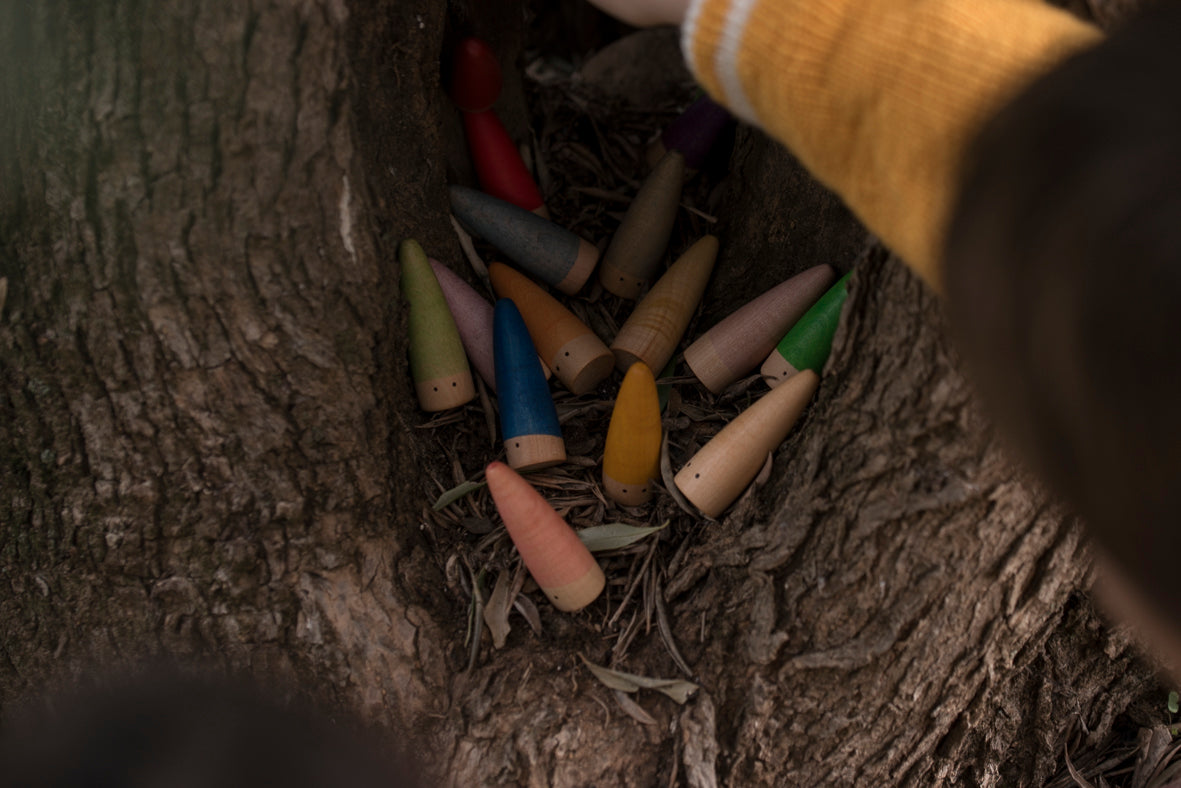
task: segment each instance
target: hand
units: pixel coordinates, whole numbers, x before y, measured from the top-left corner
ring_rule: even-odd
[[[666,25],[680,25],[684,20],[690,0],[590,0],[592,5],[628,24],[639,27]]]

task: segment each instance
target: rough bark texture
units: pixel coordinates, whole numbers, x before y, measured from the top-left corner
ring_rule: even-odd
[[[404,355],[393,350],[399,320],[392,274],[378,254],[355,126],[348,9],[341,3],[308,3],[301,6],[130,2],[84,7],[65,3],[17,4],[5,10],[5,98],[21,110],[6,117],[3,240],[9,294],[3,324],[3,570],[12,590],[3,601],[6,696],[37,683],[57,664],[148,651],[221,655],[232,663],[348,687],[364,663],[372,679],[352,685],[357,703],[426,708],[438,690],[414,664],[445,639],[416,601],[437,585],[398,565],[413,554],[414,528],[393,528],[415,464],[396,474],[390,460],[414,456],[398,419],[412,410],[396,399],[405,386]],[[426,158],[403,155],[404,183],[444,186]],[[429,126],[428,74],[403,94],[422,126]],[[419,74],[427,49],[414,46],[396,62],[400,74]]]
[[[310,0],[296,4],[115,1],[89,6],[47,0],[0,9],[0,273],[9,285],[0,325],[0,704],[89,664],[155,653],[204,658],[294,683],[392,728],[414,727],[449,784],[618,785],[1036,785],[1057,768],[1063,740],[1078,719],[1099,739],[1152,682],[1123,637],[1097,620],[1085,596],[1090,568],[1079,527],[1013,468],[977,413],[947,341],[937,301],[897,262],[872,245],[836,201],[812,183],[784,151],[755,132],[741,131],[719,211],[725,250],[704,319],[710,322],[770,283],[816,262],[860,263],[827,376],[802,426],[779,453],[772,480],[717,524],[703,524],[660,569],[674,633],[703,692],[683,708],[660,696],[639,696],[655,727],[628,719],[574,655],[604,660],[601,610],[576,618],[544,611],[545,639],[517,632],[464,674],[466,599],[446,584],[439,551],[420,535],[421,508],[446,472],[411,399],[392,251],[401,237],[416,237],[446,262],[460,259],[446,216],[445,184],[457,160],[454,118],[439,87],[440,51],[458,27],[474,26],[508,57],[521,48],[525,19],[517,3]],[[638,639],[624,669],[665,677],[677,673],[655,634]],[[509,126],[525,122],[519,83],[509,84]],[[681,453],[702,435],[678,437]]]

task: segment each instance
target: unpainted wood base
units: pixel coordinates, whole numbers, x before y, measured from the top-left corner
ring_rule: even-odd
[[[574,338],[561,347],[549,362],[549,366],[568,389],[577,396],[589,392],[610,375],[615,365],[615,358],[613,354],[595,334],[588,333]]]
[[[760,370],[764,379],[770,387],[774,388],[800,372],[777,351],[773,350],[767,358]]]
[[[604,490],[609,498],[622,505],[631,507],[643,505],[649,502],[652,496],[652,490],[651,479],[640,483],[621,482],[609,476],[604,472],[602,478]]]
[[[542,590],[557,608],[565,612],[574,612],[588,605],[598,597],[605,586],[605,576],[600,566],[596,562],[580,579],[558,587],[542,587]]]
[[[611,348],[616,362],[617,368],[625,375],[632,365],[638,362],[643,362],[647,363],[645,359],[632,353],[632,352],[618,348]]]
[[[463,405],[473,399],[476,392],[470,369],[453,375],[416,383],[416,392],[421,408],[429,413],[446,410]]]
[[[739,377],[741,372],[737,376],[709,337],[703,337],[685,349],[684,359],[688,367],[706,388],[718,395],[723,389]]]
[[[650,283],[649,279],[636,277],[604,261],[600,268],[599,276],[600,282],[605,289],[618,297],[630,300],[636,300]]]
[[[540,469],[564,462],[567,457],[563,439],[559,436],[539,434],[535,435],[525,435],[508,438],[504,441],[506,452],[506,462],[513,469],[519,471],[527,471]]]
[[[593,272],[599,258],[599,252],[596,247],[584,239],[580,239],[578,250],[574,263],[564,278],[555,285],[556,289],[567,295],[574,295],[581,289]]]

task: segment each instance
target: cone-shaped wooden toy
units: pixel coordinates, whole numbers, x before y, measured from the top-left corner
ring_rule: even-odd
[[[605,443],[603,466],[603,484],[607,495],[615,501],[626,506],[638,506],[648,502],[652,493],[651,480],[660,478],[660,464],[662,429],[660,404],[653,373],[646,364],[640,362],[632,365],[625,375],[616,399]]]
[[[464,113],[463,118],[468,144],[482,189],[493,196],[548,219],[548,212],[545,207],[539,190],[508,133],[494,111],[488,110],[477,113]]]
[[[467,37],[458,44],[453,56],[450,92],[454,102],[464,113],[463,119],[468,143],[482,188],[490,194],[548,218],[540,192],[507,131],[492,108],[501,91],[501,72],[494,53],[486,43],[476,37]]]
[[[708,516],[716,518],[743,492],[764,465],[767,455],[782,442],[796,422],[819,384],[818,374],[806,369],[781,386],[767,393],[705,444],[674,478],[674,482],[683,495]]]
[[[496,391],[493,337],[493,306],[463,279],[441,263],[431,258],[430,263],[453,316],[469,360],[492,391]],[[538,358],[539,364],[546,379],[550,378],[551,370]]]
[[[718,394],[727,386],[758,367],[784,335],[823,294],[833,281],[835,274],[830,265],[822,264],[806,270],[767,291],[722,320],[685,349],[684,358],[690,369],[709,390]]]
[[[643,361],[652,369],[662,369],[672,356],[703,294],[717,256],[719,242],[715,236],[707,235],[697,241],[671,266],[639,303],[625,322],[611,346],[615,354],[618,367],[624,372],[636,361]]]
[[[684,158],[680,153],[670,152],[659,163],[646,179],[630,205],[603,258],[599,274],[600,281],[605,289],[623,298],[636,299],[657,273],[670,236],[680,199],[684,177]]]
[[[700,169],[714,144],[723,131],[733,120],[727,110],[706,96],[702,96],[685,110],[679,117],[666,127],[658,138],[650,145],[645,157],[652,167],[669,151],[679,151],[684,155],[687,172],[692,172]]]
[[[610,375],[614,367],[614,356],[596,334],[553,297],[523,274],[502,263],[494,262],[488,265],[490,279],[498,297],[511,299],[520,312],[539,355],[568,389],[577,396],[590,391]]]
[[[450,192],[452,209],[461,222],[473,232],[493,244],[536,278],[569,295],[576,293],[585,283],[594,269],[599,251],[590,243],[567,230],[527,210],[466,187],[452,186]]]
[[[501,426],[509,465],[519,470],[536,469],[566,461],[566,452],[554,404],[537,360],[536,351],[520,313],[511,300],[502,298],[498,300],[494,309],[494,335],[495,363]]]
[[[493,462],[487,466],[485,473],[489,489],[509,535],[535,581],[556,607],[565,612],[577,611],[597,598],[605,586],[605,576],[593,556],[568,524],[528,482],[503,463]]]
[[[408,339],[411,373],[415,382],[417,397],[422,408],[429,412],[444,410],[464,404],[475,396],[474,383],[454,319],[422,247],[415,240],[403,240],[399,249],[402,293],[408,304]]]
[[[438,261],[431,259],[430,263],[455,322],[469,361],[492,391],[496,391],[494,355],[493,350],[493,306],[464,280]]]
[[[833,338],[839,323],[841,310],[847,295],[847,282],[853,271],[851,271],[842,277],[810,308],[780,341],[761,367],[761,373],[772,388],[803,370],[808,369],[820,373],[830,353]]]
[[[487,43],[477,37],[468,37],[459,42],[453,53],[450,92],[451,98],[458,108],[466,112],[480,112],[488,109],[495,103],[501,91],[502,79],[499,64],[492,50]]]

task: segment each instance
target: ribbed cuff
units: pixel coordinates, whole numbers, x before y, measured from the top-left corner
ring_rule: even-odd
[[[698,67],[698,47],[695,40],[699,26],[699,21],[703,7],[708,0],[690,0],[680,31],[682,53],[688,67],[695,78],[704,85],[702,72]]]
[[[759,125],[760,121],[739,77],[738,62],[746,26],[759,0],[691,0],[682,29],[682,49],[690,69],[698,81],[736,116],[748,122]]]

